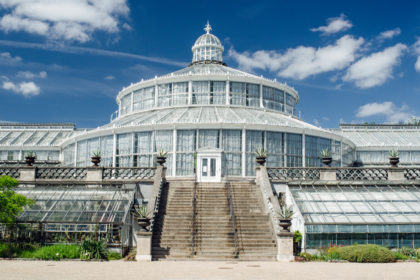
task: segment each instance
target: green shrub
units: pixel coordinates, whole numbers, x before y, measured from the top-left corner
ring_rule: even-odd
[[[339,247],[337,246],[333,246],[329,247],[329,248],[327,252],[327,260],[338,260],[339,258]]]
[[[403,254],[399,251],[398,251],[396,252],[395,252],[394,256],[396,260],[408,260],[411,259],[407,256]]]
[[[32,258],[31,254],[37,249],[39,248],[39,246],[35,244],[24,243],[20,244],[1,243],[0,246],[0,257],[3,258]]]
[[[396,253],[396,254],[398,253],[402,255],[407,257],[407,259],[415,259],[417,257],[417,253],[415,249],[413,248],[405,247],[401,247],[403,248],[398,249]]]
[[[120,253],[114,252],[110,252],[108,255],[108,260],[120,260],[122,257]]]
[[[107,260],[109,252],[104,241],[100,240],[85,239],[81,242],[80,249],[80,259],[85,260],[97,259],[98,260]]]
[[[313,256],[310,254],[306,252],[302,252],[298,255],[302,257],[303,257],[305,261],[311,261],[315,259],[314,256]]]
[[[352,262],[371,263],[383,263],[394,262],[395,260],[394,254],[387,248],[377,245],[370,244],[366,245],[361,245],[341,247],[337,249],[338,254],[338,258]]]
[[[42,247],[32,253],[32,258],[40,259],[45,260],[52,260],[71,259],[75,259],[79,258],[80,253],[78,245],[59,244],[55,245],[54,245]]]

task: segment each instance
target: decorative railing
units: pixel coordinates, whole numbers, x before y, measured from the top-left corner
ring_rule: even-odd
[[[420,168],[406,168],[404,172],[404,177],[408,180],[420,180]]]
[[[388,180],[388,172],[387,168],[340,168],[336,169],[336,179],[342,181],[379,181]]]
[[[229,210],[231,218],[231,222],[232,232],[234,239],[234,247],[235,249],[234,254],[235,258],[238,258],[239,254],[239,249],[237,232],[236,223],[232,200],[230,183],[228,182],[226,183],[227,191],[227,197],[229,208]]]
[[[36,169],[36,178],[39,179],[85,179],[87,174],[87,168],[77,167],[40,167]]]
[[[0,176],[6,175],[14,178],[18,178],[20,175],[20,171],[19,173],[20,168],[18,167],[1,167],[0,170]]]
[[[196,223],[197,205],[197,180],[195,180],[194,183],[193,187],[193,191],[192,216],[192,230],[191,249],[191,256],[193,256],[197,253],[195,252],[196,248],[196,241],[197,227]]]
[[[267,167],[268,176],[272,180],[292,181],[297,180],[319,180],[320,178],[320,171],[319,169],[311,168],[277,168]]]
[[[112,167],[110,168],[104,168],[103,171],[103,179],[121,179],[125,180],[140,179],[152,179],[155,175],[156,171],[156,167],[118,167],[114,168]]]
[[[160,204],[161,202],[162,190],[164,186],[165,188],[166,182],[165,178],[162,178],[160,182],[160,184],[158,192],[156,198],[154,202],[154,207],[152,215],[151,223],[150,227],[150,231],[153,232],[154,226],[159,214]]]
[[[270,179],[276,181],[311,181],[324,180],[321,174],[332,173],[336,181],[379,181],[396,180],[391,177],[392,173],[401,173],[401,180],[420,180],[420,168],[413,168],[375,167],[313,167],[306,168],[304,167],[295,167],[291,168],[285,167],[267,167],[267,172]]]

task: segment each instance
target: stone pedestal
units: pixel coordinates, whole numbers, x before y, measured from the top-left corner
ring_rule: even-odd
[[[90,167],[87,169],[86,180],[86,181],[91,182],[95,181],[93,182],[102,181],[103,179],[103,169],[100,167]]]
[[[294,234],[290,232],[282,232],[277,234],[277,261],[292,261],[294,260],[293,249],[293,242]]]
[[[19,171],[20,174],[19,179],[21,181],[35,181],[36,179],[36,167],[22,167]]]
[[[406,180],[404,174],[404,169],[397,169],[393,170],[392,168],[388,170],[388,180],[391,181],[399,181]]]
[[[136,260],[139,261],[152,261],[151,248],[152,233],[150,232],[139,232],[136,234],[137,240],[137,249]]]
[[[320,170],[320,180],[323,181],[336,181],[336,171],[335,169],[333,170]]]

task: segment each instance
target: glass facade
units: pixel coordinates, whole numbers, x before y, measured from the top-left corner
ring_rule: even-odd
[[[120,117],[130,113],[157,108],[161,108],[186,105],[190,104],[195,105],[230,105],[259,108],[264,108],[285,113],[289,115],[296,115],[296,109],[297,99],[290,94],[282,90],[272,87],[257,84],[240,82],[216,81],[202,80],[200,81],[191,81],[191,90],[189,87],[190,82],[179,82],[159,84],[156,86],[146,87],[127,94],[121,98],[119,114]],[[155,105],[155,90],[157,93],[157,102]],[[189,100],[189,92],[191,92],[191,100]]]
[[[255,170],[256,164],[255,159],[257,150],[263,148],[268,151],[267,166],[276,167],[302,167],[304,159],[308,167],[315,166],[321,166],[319,153],[322,148],[331,149],[335,165],[341,165],[341,142],[324,138],[307,135],[305,137],[306,159],[303,155],[303,136],[299,134],[260,130],[245,130],[245,139],[243,139],[243,130],[215,129],[202,129],[174,130],[163,130],[147,131],[119,134],[115,134],[115,153],[114,153],[114,135],[96,137],[67,145],[63,150],[63,165],[73,166],[76,158],[76,166],[89,166],[92,154],[97,151],[101,151],[102,157],[101,166],[132,167],[156,166],[156,155],[162,150],[168,152],[166,164],[168,176],[194,176],[195,154],[199,148],[214,148],[223,150],[222,168],[225,176],[255,176]],[[353,149],[347,147],[349,154],[346,158],[347,162],[352,162]],[[115,163],[113,158],[115,154]]]

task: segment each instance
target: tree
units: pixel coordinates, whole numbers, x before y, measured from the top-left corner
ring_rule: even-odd
[[[33,200],[27,198],[23,195],[16,193],[15,190],[18,184],[17,180],[9,176],[0,176],[0,223],[5,225],[9,227],[13,225],[16,221],[16,219],[23,210],[23,207],[32,205],[34,203]]]

